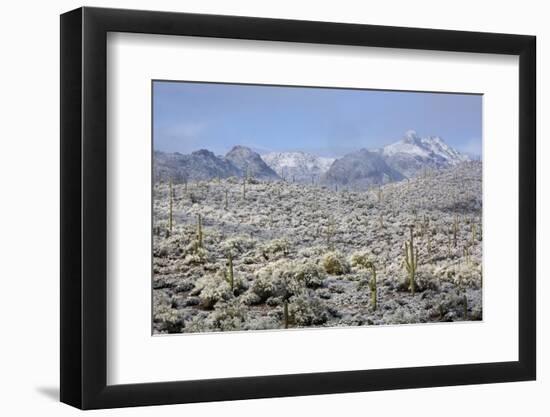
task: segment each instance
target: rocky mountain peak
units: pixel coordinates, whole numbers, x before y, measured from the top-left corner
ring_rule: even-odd
[[[243,175],[249,175],[261,179],[278,179],[279,177],[276,172],[271,169],[264,161],[258,153],[247,147],[239,145],[235,146],[226,154],[225,159],[231,162],[235,166],[240,169]]]
[[[327,172],[335,158],[321,157],[302,151],[295,151],[293,152],[273,152],[262,155],[262,159],[276,172],[282,177],[294,180],[298,182],[316,182],[323,173]]]

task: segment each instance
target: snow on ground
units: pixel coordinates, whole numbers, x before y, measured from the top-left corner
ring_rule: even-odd
[[[243,179],[233,178],[172,185],[172,232],[169,231],[170,211],[169,184],[165,182],[154,185],[153,264],[153,328],[155,333],[199,332],[288,328],[314,326],[349,326],[482,320],[481,162],[466,162],[450,169],[430,172],[416,178],[389,184],[366,191],[336,190],[317,185],[283,182],[267,182],[251,179],[243,185]],[[406,241],[410,244],[411,227],[413,235],[413,254],[417,254],[417,268],[414,278],[414,295],[411,290],[410,276],[405,266]]]

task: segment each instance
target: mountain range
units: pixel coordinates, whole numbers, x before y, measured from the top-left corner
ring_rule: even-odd
[[[335,158],[321,157],[305,152],[271,152],[261,156],[264,161],[279,175],[279,177],[300,182],[308,182],[318,180],[323,174],[327,172],[335,160]]]
[[[412,177],[425,168],[438,169],[456,165],[471,160],[468,156],[459,152],[447,144],[439,136],[432,136],[423,138],[419,137],[415,131],[409,130],[405,135],[401,141],[386,146],[377,150],[383,157],[389,166],[407,177]]]
[[[191,180],[206,180],[215,178],[241,177],[246,176],[268,181],[281,180],[307,183],[311,182],[346,186],[363,187],[397,181],[415,176],[426,169],[443,169],[471,160],[468,156],[447,145],[439,136],[420,137],[413,130],[406,132],[401,140],[377,149],[360,149],[338,158],[321,157],[305,152],[272,152],[261,155],[247,147],[235,146],[223,157],[203,149],[185,155],[180,153],[169,153],[154,151],[154,172],[156,180],[165,180],[171,177],[174,181]]]

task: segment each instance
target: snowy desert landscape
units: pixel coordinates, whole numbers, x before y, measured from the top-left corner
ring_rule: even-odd
[[[153,158],[153,334],[404,324],[482,320],[482,162],[456,150],[439,137],[420,137],[415,131],[407,131],[401,138],[376,148],[362,147],[332,158],[299,151],[259,152],[247,146],[232,145],[223,156],[202,148],[188,153],[155,151]]]

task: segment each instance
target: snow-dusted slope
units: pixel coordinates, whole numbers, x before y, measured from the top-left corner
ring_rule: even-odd
[[[406,132],[405,136],[401,141],[385,146],[379,150],[389,166],[402,173],[405,177],[410,177],[414,176],[425,168],[445,168],[459,164],[470,160],[468,156],[459,152],[444,142],[440,137],[436,136],[423,138],[419,137],[415,131],[411,130]]]
[[[262,159],[281,177],[299,182],[304,182],[317,181],[321,175],[328,171],[334,160],[334,158],[321,157],[311,154],[303,152],[274,152],[262,155]]]
[[[236,145],[225,156],[225,158],[242,171],[243,175],[248,175],[257,179],[272,180],[278,179],[277,173],[272,170],[258,154],[247,147]]]
[[[226,159],[220,158],[210,151],[203,149],[188,154],[170,153],[155,151],[153,164],[154,169],[155,180],[167,181],[170,179],[176,182],[209,180],[213,178],[225,178],[233,176],[242,176],[241,170]]]
[[[404,177],[401,173],[389,166],[385,161],[384,157],[379,153],[361,149],[361,150],[347,154],[341,158],[337,159],[331,166],[329,170],[322,178],[322,182],[326,184],[348,186],[358,189],[366,188],[376,184],[382,184],[402,180]]]
[[[350,153],[339,159],[321,157],[305,152],[274,152],[260,155],[249,148],[235,145],[225,156],[217,156],[207,150],[199,150],[188,155],[155,152],[155,179],[184,178],[191,180],[200,180],[248,175],[261,180],[276,180],[283,178],[290,182],[315,183],[321,182],[340,185],[365,186],[397,181],[406,177],[413,177],[427,169],[437,169],[453,167],[471,159],[466,155],[461,153],[444,142],[440,137],[434,136],[421,138],[412,130],[406,133],[402,140],[378,149],[367,150],[363,149]]]

